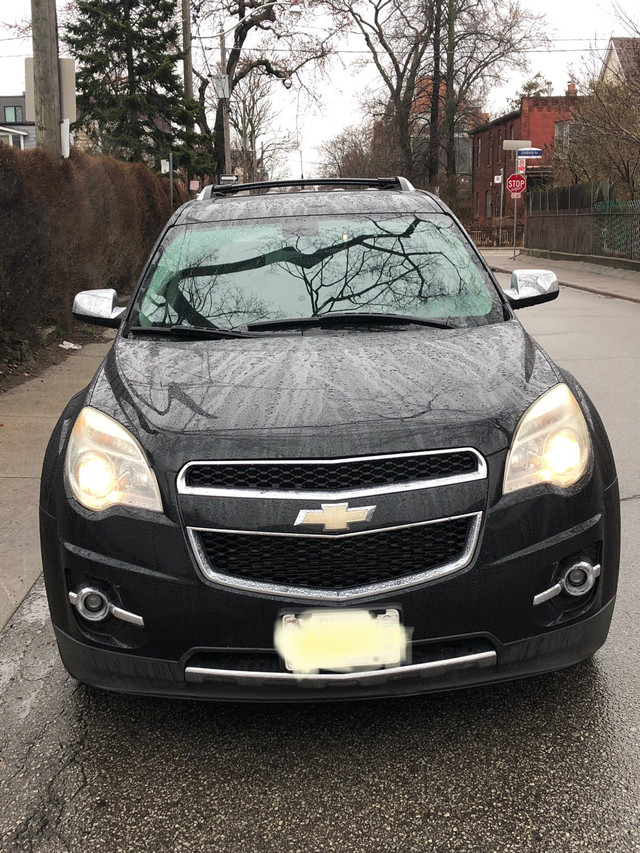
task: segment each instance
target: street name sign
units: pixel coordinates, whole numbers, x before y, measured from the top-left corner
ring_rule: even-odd
[[[520,140],[512,139],[510,140],[504,140],[502,146],[504,150],[515,150],[527,148],[531,148],[531,140]]]
[[[507,180],[506,185],[507,190],[512,193],[522,193],[526,188],[526,176],[519,174],[511,174]]]
[[[542,158],[542,149],[538,148],[530,148],[525,148],[517,149],[516,154],[517,158],[527,158],[531,159],[536,158]]]

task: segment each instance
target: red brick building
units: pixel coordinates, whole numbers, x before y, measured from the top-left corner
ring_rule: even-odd
[[[549,165],[552,158],[556,134],[562,132],[571,116],[572,106],[576,104],[577,92],[574,84],[570,83],[565,96],[547,96],[527,97],[521,98],[521,108],[484,124],[471,132],[473,161],[472,166],[472,194],[474,222],[482,223],[500,219],[501,185],[493,180],[503,170],[504,180],[516,170],[515,151],[503,151],[503,141],[513,139],[531,140],[531,146],[544,150],[542,159],[528,160],[526,172],[528,188],[538,186],[549,173]],[[513,202],[505,187],[502,216],[513,216]],[[519,205],[520,209],[524,212],[524,205]]]

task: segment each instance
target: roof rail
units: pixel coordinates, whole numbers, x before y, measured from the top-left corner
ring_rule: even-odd
[[[239,193],[244,191],[257,190],[265,190],[275,188],[315,186],[356,186],[383,189],[392,189],[404,191],[415,191],[412,185],[405,177],[391,177],[387,178],[331,178],[309,179],[295,179],[249,183],[237,183],[205,186],[198,196],[198,200],[205,200],[213,197]]]

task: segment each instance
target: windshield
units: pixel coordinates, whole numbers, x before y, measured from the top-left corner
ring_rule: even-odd
[[[154,259],[137,300],[133,321],[141,326],[177,326],[239,328],[258,321],[318,317],[333,313],[388,314],[455,320],[455,325],[474,325],[503,319],[501,305],[490,281],[453,221],[444,215],[411,214],[322,216],[201,223],[171,228]]]

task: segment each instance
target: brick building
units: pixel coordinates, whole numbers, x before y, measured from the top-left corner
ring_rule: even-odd
[[[501,185],[493,180],[503,170],[504,180],[516,170],[515,151],[503,151],[503,141],[513,139],[531,140],[531,146],[544,150],[542,159],[528,160],[526,172],[528,189],[539,186],[549,174],[550,162],[553,156],[554,144],[557,135],[563,133],[571,116],[572,106],[576,104],[577,92],[574,83],[569,83],[565,96],[550,96],[522,97],[520,109],[483,124],[471,132],[473,161],[472,166],[472,193],[474,222],[487,223],[500,218]],[[513,203],[505,187],[502,216],[513,216]],[[524,204],[519,207],[524,213]]]

